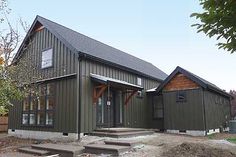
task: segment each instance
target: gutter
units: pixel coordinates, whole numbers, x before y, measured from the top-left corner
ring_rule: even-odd
[[[79,74],[77,81],[78,81],[79,91],[78,90],[79,99],[77,103],[78,103],[78,108],[77,106],[78,113],[77,111],[78,117],[77,117],[78,119],[78,139],[80,139],[81,127],[81,101],[82,103],[81,99],[82,95],[81,96],[82,91],[81,82],[82,78],[81,71],[82,73],[81,68],[81,64],[82,66],[81,62],[82,58],[79,57],[79,54],[78,57],[78,65],[76,66],[79,66],[78,73],[78,76]]]

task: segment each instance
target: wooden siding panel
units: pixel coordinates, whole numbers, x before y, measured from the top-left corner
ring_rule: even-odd
[[[103,64],[94,61],[88,60],[84,60],[84,58],[81,62],[82,68],[81,74],[82,76],[82,80],[81,85],[82,83],[81,110],[81,116],[80,114],[81,122],[81,132],[89,132],[93,131],[96,127],[96,106],[93,105],[92,100],[93,88],[94,82],[91,81],[90,77],[90,73],[98,74],[104,76],[122,80],[135,84],[137,83],[137,77],[140,77],[134,74]],[[137,98],[136,96],[132,98],[127,106],[124,106],[124,126],[127,127],[148,127],[147,111],[147,105],[146,101],[147,101],[145,94],[143,98]],[[146,90],[152,88],[157,87],[159,83],[157,81],[151,80],[147,78],[142,77],[144,90]]]
[[[199,85],[188,78],[187,77],[180,73],[179,73],[175,75],[165,86],[163,90],[166,91],[182,90],[189,89],[194,89],[199,88]]]
[[[165,117],[164,118],[164,125],[165,129],[182,130],[204,130],[204,120],[203,116],[204,116],[203,104],[202,100],[203,94],[202,89],[195,89],[191,90],[185,90],[186,92],[186,97],[187,101],[185,102],[176,102],[176,91],[167,92],[163,92],[164,112]]]
[[[230,102],[229,98],[223,96],[209,91],[204,91],[204,98],[206,117],[206,128],[207,130],[211,129],[215,129],[223,126],[226,125],[226,124],[230,118]]]
[[[31,62],[34,64],[37,69],[33,72],[39,80],[44,79],[48,79],[61,76],[66,75],[77,73],[78,59],[76,58],[77,56],[74,52],[69,49],[59,40],[50,32],[45,28],[37,32],[32,35],[30,42],[25,52],[21,57],[26,57],[31,58]],[[77,118],[77,87],[76,89],[77,82],[77,78],[71,78],[69,79],[64,79],[55,81],[56,87],[56,101],[55,99],[56,106],[54,118],[55,118],[54,127],[49,127],[45,128],[41,127],[25,127],[21,126],[22,102],[15,103],[14,107],[10,107],[9,118],[9,128],[12,129],[40,130],[44,131],[67,132],[73,132],[75,133],[78,129]],[[49,48],[53,48],[53,66],[49,68],[41,69],[41,63],[42,51]]]

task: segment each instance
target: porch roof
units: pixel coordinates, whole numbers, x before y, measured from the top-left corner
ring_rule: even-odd
[[[99,75],[91,73],[90,72],[90,76],[94,81],[104,84],[110,83],[110,84],[115,86],[117,87],[126,88],[126,90],[128,86],[128,89],[137,90],[141,90],[144,88],[138,85],[132,84],[125,81],[120,80],[112,78]]]

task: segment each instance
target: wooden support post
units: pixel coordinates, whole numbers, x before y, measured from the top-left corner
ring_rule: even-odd
[[[107,85],[103,84],[105,85],[101,85],[94,87],[93,92],[93,104],[95,105],[97,102],[99,97],[103,94],[107,87]],[[97,93],[98,88],[99,90]]]
[[[132,91],[130,95],[126,98],[125,103],[126,106],[132,97],[133,96],[137,93],[137,90],[133,90],[135,91]]]

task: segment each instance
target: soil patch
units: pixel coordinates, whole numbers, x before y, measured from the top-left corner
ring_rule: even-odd
[[[232,152],[231,151],[219,148],[214,148],[203,144],[197,143],[189,143],[185,142],[181,144],[174,147],[170,149],[166,152],[163,153],[163,156],[166,157],[174,157],[172,156],[179,157],[236,157],[236,154],[235,154]]]
[[[17,151],[18,148],[24,146],[28,146],[32,144],[45,143],[51,142],[48,140],[49,141],[43,140],[44,141],[40,140],[26,139],[17,138],[17,137],[8,136],[6,137],[0,138],[0,154],[3,153],[11,151]]]

